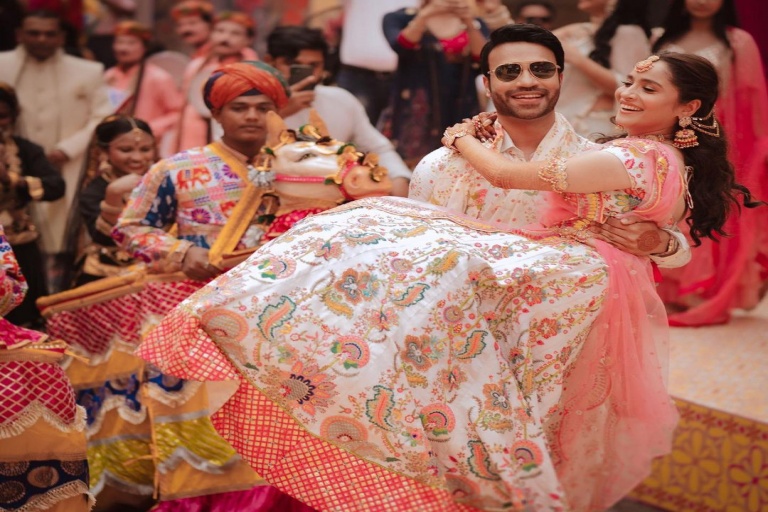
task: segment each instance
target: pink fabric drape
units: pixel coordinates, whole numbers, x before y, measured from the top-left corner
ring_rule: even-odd
[[[609,265],[609,286],[601,310],[577,359],[565,379],[560,411],[551,421],[553,427],[546,430],[560,433],[557,439],[550,439],[557,470],[572,509],[580,511],[605,510],[625,496],[650,473],[651,460],[671,451],[672,434],[678,422],[678,412],[667,391],[669,336],[665,308],[655,289],[653,271],[647,259],[639,258],[600,241],[595,241],[595,247]],[[648,189],[652,198],[646,198],[647,207],[635,210],[630,214],[665,225],[682,193],[682,180],[675,158],[667,147],[659,143],[657,147],[669,164],[668,172],[651,171],[643,178],[656,184]],[[556,221],[556,215],[571,215],[561,196],[554,196],[546,219],[548,224]]]
[[[231,512],[235,511],[264,512],[278,511],[283,512],[315,512],[312,508],[281,492],[275,487],[265,485],[255,487],[249,490],[216,494],[162,502],[151,509],[152,512]]]

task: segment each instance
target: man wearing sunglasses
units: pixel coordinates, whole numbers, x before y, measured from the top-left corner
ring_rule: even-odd
[[[482,116],[476,120],[478,134],[489,133],[488,143],[512,160],[544,161],[556,155],[566,158],[594,148],[595,144],[576,134],[566,119],[555,111],[560,92],[564,63],[564,52],[559,40],[550,32],[540,27],[528,24],[516,24],[503,26],[492,33],[480,56],[486,94],[493,102],[497,111],[497,120]],[[507,190],[493,187],[457,153],[443,147],[426,156],[414,170],[408,197],[445,207],[493,224],[518,228],[537,222],[549,195],[536,191]],[[676,231],[659,230],[654,223],[610,220],[593,229],[595,236],[634,254],[651,257],[659,266],[674,268],[684,265],[690,258],[690,248],[683,235]]]

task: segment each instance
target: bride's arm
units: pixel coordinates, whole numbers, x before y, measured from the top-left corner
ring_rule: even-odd
[[[580,155],[567,159],[553,159],[543,162],[520,162],[508,160],[500,154],[484,146],[469,133],[454,139],[454,145],[468,162],[495,187],[509,189],[534,190],[554,190],[560,192],[584,193],[619,190],[631,187],[632,183],[626,169],[621,161],[614,155],[598,151]]]

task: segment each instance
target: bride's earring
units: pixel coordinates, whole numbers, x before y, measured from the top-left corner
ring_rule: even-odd
[[[672,143],[676,148],[681,149],[689,148],[698,146],[699,144],[697,137],[694,131],[688,127],[692,124],[692,120],[690,116],[684,116],[679,119],[679,123],[681,130],[676,131],[674,139]]]

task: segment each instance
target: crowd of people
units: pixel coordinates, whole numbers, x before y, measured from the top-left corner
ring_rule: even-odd
[[[0,53],[0,380],[0,508],[10,510],[91,510],[120,510],[195,511],[430,510],[464,506],[484,510],[606,510],[648,475],[652,458],[669,453],[678,414],[666,388],[668,327],[726,324],[735,310],[752,310],[768,291],[768,238],[758,227],[767,220],[768,94],[758,46],[739,25],[734,0],[672,0],[661,27],[648,24],[645,3],[631,0],[578,0],[587,21],[556,27],[557,12],[549,2],[485,0],[343,0],[337,50],[324,30],[298,25],[277,26],[263,37],[264,52],[255,51],[257,20],[242,12],[217,10],[206,0],[177,1],[169,12],[187,53],[159,49],[152,28],[136,21],[137,1],[98,2],[105,13],[86,42],[76,34],[81,22],[53,9],[17,10],[17,41]]]

